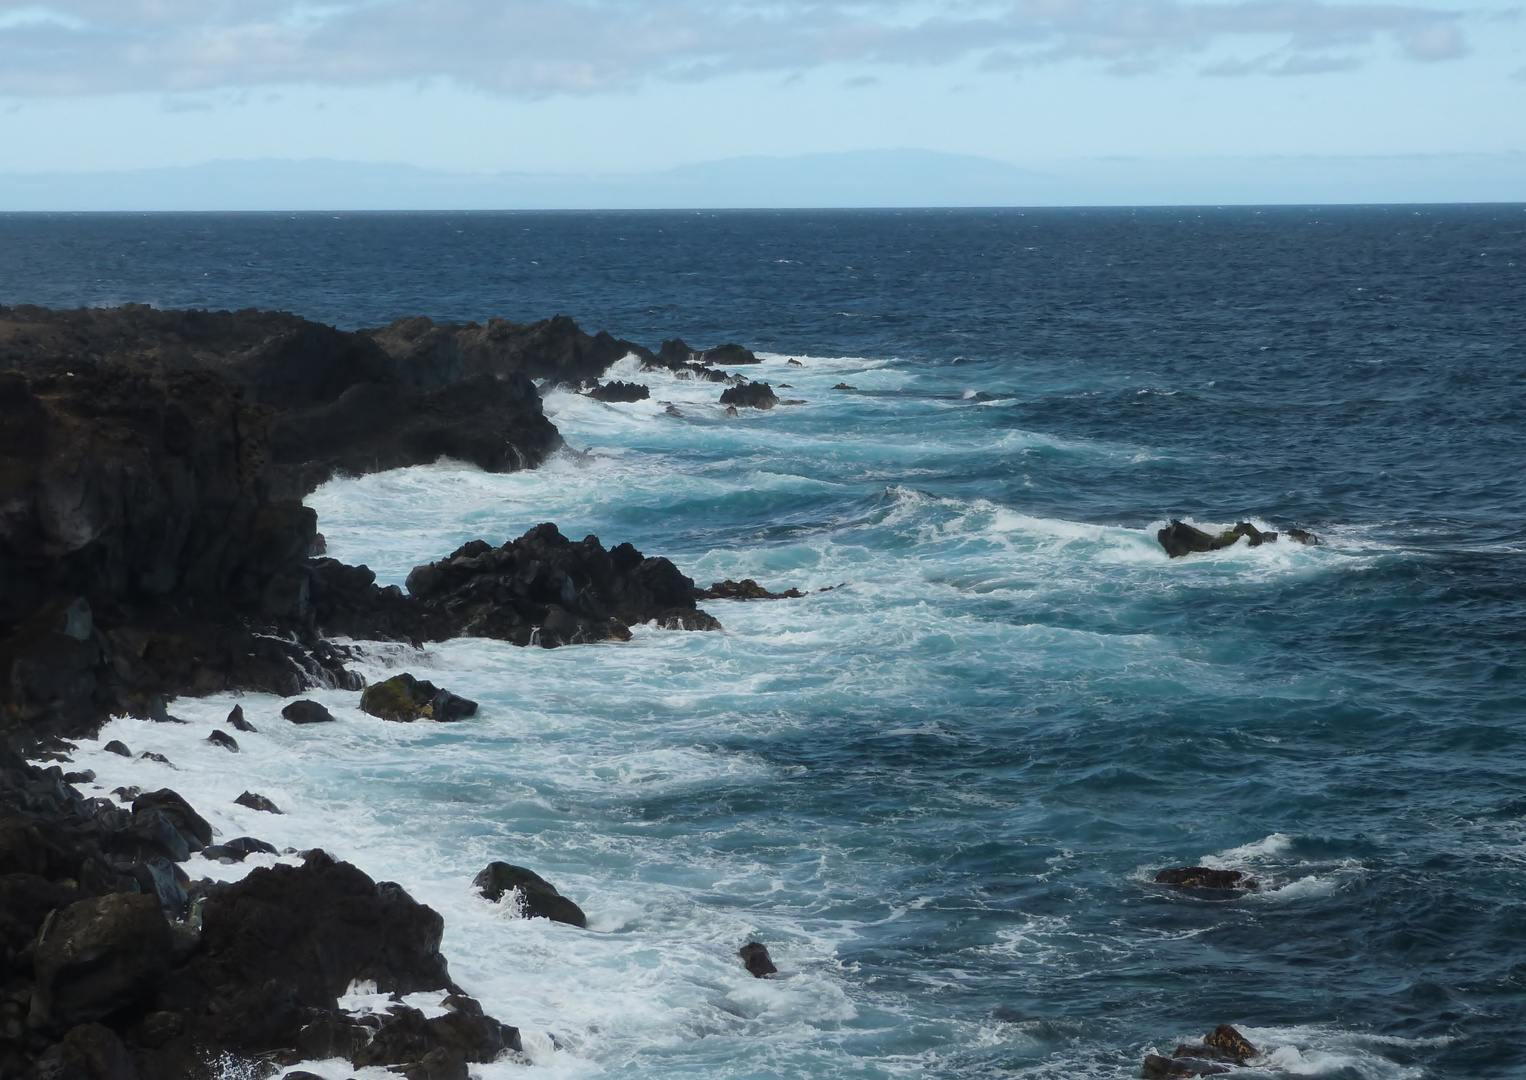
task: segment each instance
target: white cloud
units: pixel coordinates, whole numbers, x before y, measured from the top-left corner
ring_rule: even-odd
[[[1291,73],[1357,64],[1359,49],[1388,38],[1410,60],[1446,60],[1467,51],[1456,13],[1401,4],[1295,0],[644,0],[356,0],[346,3],[295,3],[285,0],[208,3],[204,0],[61,0],[48,6],[0,3],[0,94],[57,95],[126,91],[194,92],[227,87],[302,83],[341,86],[442,79],[499,93],[530,96],[615,90],[652,78],[698,80],[743,70],[795,72],[830,64],[939,64],[971,59],[990,71],[1068,60],[1094,61],[1117,73],[1138,73],[1224,43],[1252,41],[1279,54],[1279,65],[1256,65],[1257,71]],[[1341,49],[1342,60],[1327,59],[1330,48]]]

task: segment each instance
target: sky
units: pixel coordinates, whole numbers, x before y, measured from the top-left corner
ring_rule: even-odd
[[[0,0],[0,174],[109,171],[267,158],[393,163],[460,172],[639,173],[744,155],[786,156],[898,147],[974,155],[1018,165],[1062,159],[1132,157],[1159,161],[1235,156],[1500,154],[1526,152],[1526,13],[1516,0],[1369,2],[1330,0],[356,0],[65,0],[19,4]]]

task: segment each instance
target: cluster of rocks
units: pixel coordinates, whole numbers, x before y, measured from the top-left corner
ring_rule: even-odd
[[[758,600],[793,599],[802,598],[805,594],[793,587],[782,592],[773,592],[760,585],[753,579],[749,578],[738,581],[729,578],[722,581],[715,582],[707,589],[698,591],[696,595],[700,599],[720,599],[745,601]]]
[[[167,790],[135,795],[127,807],[81,794],[56,766],[30,765],[7,739],[0,746],[0,1074],[19,1077],[118,1080],[197,1077],[228,1056],[271,1069],[311,1058],[346,1057],[357,1066],[384,1065],[410,1080],[466,1080],[469,1062],[488,1062],[520,1047],[518,1031],[490,1017],[452,982],[439,948],[444,922],[392,882],[377,883],[355,867],[314,849],[297,865],[257,868],[236,884],[190,880],[181,866],[194,851],[225,862],[275,848],[250,836],[215,843],[212,827],[177,793]],[[360,983],[372,983],[383,993],[438,992],[443,1006],[434,1017],[396,1002],[387,1013],[356,1018],[340,1008],[339,998]]]
[[[1157,531],[1157,539],[1171,559],[1191,554],[1211,552],[1232,546],[1244,539],[1250,548],[1276,542],[1283,536],[1292,541],[1306,545],[1317,545],[1321,542],[1316,535],[1301,529],[1291,528],[1280,533],[1262,531],[1250,522],[1239,522],[1233,528],[1214,535],[1175,519],[1171,519],[1170,525]]]
[[[1196,1044],[1179,1044],[1170,1057],[1156,1054],[1146,1055],[1141,1074],[1144,1080],[1168,1080],[1172,1078],[1227,1074],[1235,1067],[1243,1067],[1259,1056],[1259,1052],[1233,1025],[1221,1024]]]
[[[1168,885],[1182,889],[1223,893],[1249,892],[1259,890],[1259,881],[1241,871],[1195,866],[1165,868],[1158,872],[1154,880],[1158,884]]]
[[[376,588],[373,575],[366,567],[351,567],[326,559],[315,562],[311,592],[314,620],[325,632],[358,638],[417,641],[469,635],[549,647],[630,637],[630,625],[652,621],[667,629],[718,630],[721,624],[696,606],[695,584],[666,558],[648,558],[627,542],[607,550],[592,534],[576,543],[563,536],[554,524],[545,523],[496,548],[479,539],[462,546],[445,559],[414,568],[406,580],[406,590]]]

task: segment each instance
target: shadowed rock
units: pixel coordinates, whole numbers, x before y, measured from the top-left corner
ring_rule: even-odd
[[[769,600],[789,598],[800,598],[805,595],[797,589],[792,588],[783,592],[772,592],[761,586],[754,579],[744,579],[739,582],[732,579],[712,583],[708,589],[696,591],[697,599],[723,599],[747,601],[752,600]]]
[[[334,718],[327,708],[315,701],[305,699],[290,703],[282,709],[281,715],[295,724],[307,724],[333,722]]]
[[[747,970],[756,978],[769,978],[778,972],[764,944],[756,942],[747,943],[739,950],[739,954]]]
[[[611,381],[601,384],[596,383],[585,395],[597,401],[609,403],[631,402],[650,399],[650,389],[645,385],[632,382]]]
[[[1164,868],[1154,879],[1156,883],[1188,888],[1223,890],[1242,890],[1253,891],[1259,888],[1258,882],[1240,871],[1217,869],[1199,866]]]
[[[253,810],[275,814],[283,814],[274,802],[264,796],[249,791],[245,791],[233,801],[237,804]]]
[[[542,917],[586,929],[587,919],[578,905],[561,895],[550,883],[529,869],[502,862],[494,862],[477,875],[473,883],[487,900],[498,902],[509,893],[517,893],[526,917]]]
[[[719,400],[720,404],[738,407],[748,407],[763,410],[771,409],[777,405],[779,400],[772,387],[766,382],[760,383],[746,383],[731,387],[722,392]]]
[[[361,695],[360,706],[364,712],[386,720],[405,722],[426,719],[448,722],[475,715],[478,706],[476,702],[460,697],[429,682],[420,680],[406,672],[370,686]]]

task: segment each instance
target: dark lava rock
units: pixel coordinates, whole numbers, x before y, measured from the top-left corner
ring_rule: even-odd
[[[1169,525],[1157,532],[1157,538],[1170,557],[1175,558],[1194,553],[1203,553],[1219,550],[1234,545],[1244,537],[1251,548],[1279,540],[1277,532],[1263,532],[1249,522],[1239,522],[1233,528],[1214,535],[1186,524],[1173,518]],[[1284,533],[1288,538],[1304,544],[1318,544],[1318,538],[1303,530],[1291,529]]]
[[[789,366],[804,367],[803,363],[793,358],[787,359],[787,363]]]
[[[1259,886],[1257,881],[1239,871],[1216,869],[1198,866],[1168,868],[1160,871],[1154,879],[1156,883],[1186,888],[1255,891]]]
[[[768,600],[790,598],[800,598],[805,595],[797,589],[792,588],[783,592],[772,592],[761,586],[754,579],[744,579],[740,582],[730,579],[712,583],[709,589],[696,591],[697,599]]]
[[[1147,1056],[1143,1065],[1141,1076],[1145,1080],[1167,1080],[1171,1078],[1210,1075],[1225,1073],[1229,1071],[1226,1067],[1198,1059],[1176,1059],[1153,1054]]]
[[[650,389],[645,385],[632,382],[611,381],[601,384],[595,384],[593,388],[587,392],[587,396],[595,400],[608,403],[630,402],[646,400],[650,397]]]
[[[762,363],[750,349],[734,343],[728,343],[704,351],[700,356],[701,363],[716,365],[749,365]]]
[[[229,841],[225,844],[210,846],[202,851],[203,857],[216,860],[228,859],[234,862],[242,862],[249,854],[257,853],[278,854],[278,850],[272,845],[252,837],[240,837]]]
[[[156,752],[146,751],[139,755],[140,760],[148,760],[167,765],[173,765],[167,756]]]
[[[110,740],[103,748],[105,751],[125,757],[132,757],[131,751],[125,744],[118,740]]]
[[[832,387],[833,390],[853,391],[858,389],[856,386],[850,385],[844,382],[840,382]]]
[[[1218,1051],[1229,1055],[1242,1062],[1259,1055],[1257,1049],[1251,1044],[1232,1025],[1220,1024],[1210,1034],[1204,1037],[1204,1045]]]
[[[256,733],[257,729],[246,719],[241,705],[235,705],[228,715],[227,723],[237,731],[249,733]]]
[[[367,713],[386,720],[409,722],[424,718],[450,722],[474,715],[478,707],[476,702],[460,697],[429,682],[419,680],[406,672],[365,688],[359,706]]]
[[[574,902],[560,895],[556,888],[531,870],[502,862],[494,862],[477,875],[473,883],[487,900],[498,902],[510,891],[518,891],[527,917],[542,917],[583,928],[587,925],[586,916]]]
[[[169,970],[171,959],[170,930],[156,897],[126,892],[74,902],[54,919],[35,953],[36,990],[31,1001],[31,1025],[60,1031],[109,1016],[138,999]]]
[[[239,752],[238,742],[230,735],[220,730],[214,730],[208,737],[206,741],[213,745],[222,747],[235,753]]]
[[[133,800],[132,807],[135,818],[139,813],[157,812],[163,814],[177,830],[184,836],[191,851],[196,851],[211,843],[213,834],[210,824],[196,812],[184,798],[169,788],[140,795]]]
[[[93,783],[97,778],[97,774],[92,770],[87,769],[82,771],[65,773],[63,777],[64,782],[68,784],[75,785]]]
[[[137,1073],[128,1049],[116,1032],[102,1024],[92,1023],[77,1026],[68,1031],[60,1041],[47,1049],[37,1060],[32,1075],[39,1080],[137,1080]]]
[[[249,791],[245,791],[233,801],[236,803],[250,809],[279,815],[283,812],[269,799],[263,796]]]
[[[763,944],[756,942],[750,942],[742,947],[739,951],[739,955],[748,971],[756,978],[767,978],[777,973],[777,969]]]
[[[315,701],[305,699],[290,703],[282,709],[281,715],[295,724],[307,724],[329,722],[333,722],[334,718],[327,708]]]
[[[357,1067],[380,1065],[404,1066],[403,1075],[429,1078],[466,1076],[466,1062],[492,1062],[506,1050],[521,1050],[519,1031],[483,1014],[478,1006],[474,1009],[454,1009],[439,1017],[427,1020],[420,1011],[406,1007],[394,1008],[367,1044],[357,1049],[352,1059]]]
[[[731,387],[722,392],[719,400],[720,404],[738,407],[748,407],[765,410],[774,408],[779,400],[772,387],[767,383],[746,383]]]
[[[720,628],[712,617],[696,608],[694,584],[667,559],[647,557],[627,543],[607,551],[594,535],[574,544],[548,522],[497,548],[479,540],[466,544],[441,561],[416,567],[407,578],[408,595],[374,589],[369,571],[337,565],[331,577],[325,562],[315,576],[315,600],[322,623],[331,632],[360,637],[434,641],[462,633],[548,647],[613,639],[628,640],[630,624],[651,621],[672,629],[708,630]]]

